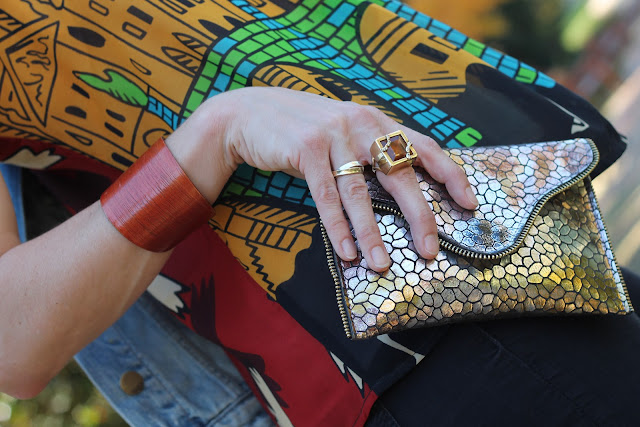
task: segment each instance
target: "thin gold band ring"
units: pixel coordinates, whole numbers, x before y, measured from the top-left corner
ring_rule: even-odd
[[[341,166],[336,170],[332,171],[333,176],[335,177],[354,174],[364,174],[364,166],[358,161],[351,161]]]

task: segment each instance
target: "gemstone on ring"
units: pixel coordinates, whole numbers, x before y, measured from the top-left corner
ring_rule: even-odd
[[[371,146],[370,150],[372,157],[372,165],[374,171],[380,171],[386,174],[392,173],[402,168],[411,166],[417,154],[411,143],[406,136],[403,131],[399,130],[378,138],[374,142]]]

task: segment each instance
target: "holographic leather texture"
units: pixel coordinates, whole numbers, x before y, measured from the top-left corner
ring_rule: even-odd
[[[598,153],[592,141],[584,139],[520,145],[446,150],[449,156],[464,169],[479,201],[479,207],[474,211],[465,210],[454,202],[444,187],[422,170],[416,169],[420,185],[435,214],[442,248],[435,260],[425,260],[418,255],[413,243],[408,225],[392,198],[380,185],[371,172],[366,177],[382,237],[392,260],[392,267],[381,275],[370,269],[361,254],[352,262],[341,261],[330,249],[339,307],[347,335],[359,339],[402,330],[450,322],[527,315],[597,313],[627,314],[632,310],[623,279],[618,269],[588,176],[597,163]]]

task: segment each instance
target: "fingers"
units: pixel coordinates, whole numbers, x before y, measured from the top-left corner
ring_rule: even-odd
[[[369,266],[376,271],[385,271],[390,265],[390,259],[381,237],[380,230],[376,223],[366,183],[363,174],[356,174],[337,177],[337,185],[343,204],[348,216],[351,220],[361,250]]]
[[[313,167],[306,171],[305,177],[330,240],[339,257],[349,261],[355,259],[357,255],[357,249],[343,211],[343,207],[351,220],[362,254],[370,268],[379,272],[385,271],[390,265],[390,259],[383,242],[373,212],[365,180],[362,174],[357,174],[340,176],[335,179],[331,173],[332,169],[328,159],[316,159]],[[337,162],[335,168],[356,158],[355,155],[344,153],[338,157],[345,161]]]
[[[434,215],[419,186],[417,180],[414,170],[411,168],[404,168],[391,175],[385,175],[381,173],[377,173],[377,178],[384,187],[393,197],[400,208],[411,227],[411,234],[415,246],[418,251],[424,258],[431,259],[436,257],[439,251],[438,231]]]
[[[464,171],[450,159],[432,139],[399,125],[380,112],[357,107],[355,116],[338,136],[322,139],[324,149],[329,148],[329,153],[318,148],[306,164],[303,171],[328,235],[338,256],[345,260],[353,260],[358,254],[344,211],[350,219],[361,251],[369,268],[381,272],[390,267],[391,261],[383,242],[376,222],[364,177],[360,174],[344,175],[334,178],[331,171],[346,163],[356,160],[370,160],[369,148],[374,139],[382,135],[379,130],[390,132],[399,127],[407,134],[418,154],[418,160],[434,179],[445,184],[453,199],[461,206],[467,209],[476,209],[477,201]],[[428,259],[434,258],[439,251],[437,228],[434,215],[419,186],[413,168],[404,168],[390,175],[377,174],[380,182],[393,197],[409,223],[415,247],[421,256]]]
[[[435,218],[418,184],[414,170],[409,167],[390,175],[377,174],[379,181],[396,201],[411,227],[411,233],[417,250],[423,258],[433,258],[439,253],[439,248]],[[362,251],[370,266],[379,271],[390,264],[388,253],[383,244],[379,229],[372,213],[372,207],[364,177],[360,175],[338,177],[337,184],[343,204],[352,223]],[[368,164],[371,158],[369,149],[374,140],[385,132],[390,132],[399,125],[377,110],[366,110],[373,118],[368,126],[351,127],[351,141],[358,141],[353,146],[353,151],[362,152]],[[348,161],[356,157],[348,151],[337,150],[331,156],[332,160],[338,159]],[[334,161],[334,166],[338,166]]]
[[[330,240],[335,250],[340,258],[349,261],[355,259],[357,255],[357,250],[343,212],[341,198],[339,193],[333,176],[331,166],[328,158],[318,158],[314,167],[306,171],[305,178],[317,207],[318,212],[322,220]]]
[[[478,202],[474,192],[463,169],[447,156],[441,148],[433,139],[412,130],[405,128],[403,129],[412,143],[418,154],[418,163],[438,182],[445,184],[448,192],[461,207],[472,210],[478,206]]]

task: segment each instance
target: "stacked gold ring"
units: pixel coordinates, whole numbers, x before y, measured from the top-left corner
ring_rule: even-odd
[[[351,161],[341,166],[336,170],[332,171],[333,176],[336,177],[345,175],[358,174],[364,174],[364,165],[357,161]]]

